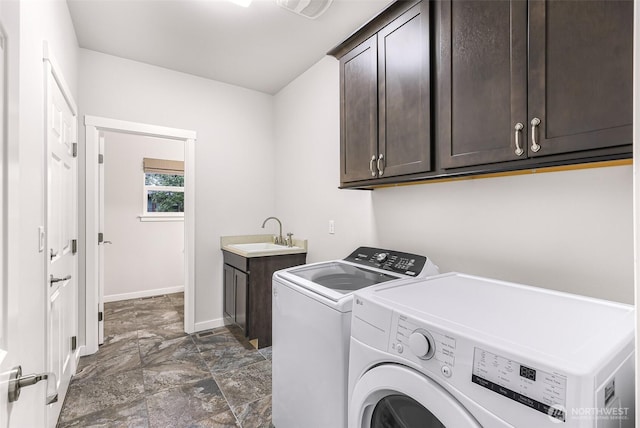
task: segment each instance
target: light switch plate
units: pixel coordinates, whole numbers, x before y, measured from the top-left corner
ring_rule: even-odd
[[[334,220],[329,220],[329,234],[335,234],[335,224]]]
[[[44,226],[39,226],[38,229],[39,248],[39,252],[43,252],[45,247],[45,237]]]

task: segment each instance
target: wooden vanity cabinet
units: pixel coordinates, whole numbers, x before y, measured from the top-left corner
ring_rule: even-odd
[[[246,258],[223,249],[224,269],[223,296],[223,308],[225,320],[229,323],[238,325],[250,340],[257,339],[259,348],[271,346],[272,340],[272,276],[275,271],[306,263],[306,253]]]

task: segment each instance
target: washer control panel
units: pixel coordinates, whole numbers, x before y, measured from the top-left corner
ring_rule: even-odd
[[[363,265],[386,270],[409,276],[416,277],[423,271],[427,258],[424,256],[370,247],[360,247],[348,256],[345,260]]]
[[[456,351],[456,339],[450,335],[441,333],[430,328],[423,327],[409,317],[393,312],[391,332],[389,336],[388,350],[393,353],[403,356],[415,362],[421,363],[425,365],[434,365],[433,370],[437,370],[447,377],[451,376],[455,367]]]

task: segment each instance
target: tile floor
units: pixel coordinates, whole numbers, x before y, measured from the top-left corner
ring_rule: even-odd
[[[237,328],[224,327],[191,335],[183,333],[183,293],[150,298],[105,303],[105,342],[96,354],[81,358],[77,373],[73,378],[58,421],[58,427],[148,427],[152,428],[181,427],[231,428],[271,427],[271,348],[255,350]]]

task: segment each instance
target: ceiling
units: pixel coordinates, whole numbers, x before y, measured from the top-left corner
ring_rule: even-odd
[[[314,20],[303,17],[278,6],[274,0],[256,0],[247,8],[222,0],[67,0],[80,47],[272,94],[277,92],[323,57],[327,51],[338,44],[389,4],[393,0],[335,0],[324,14]]]

